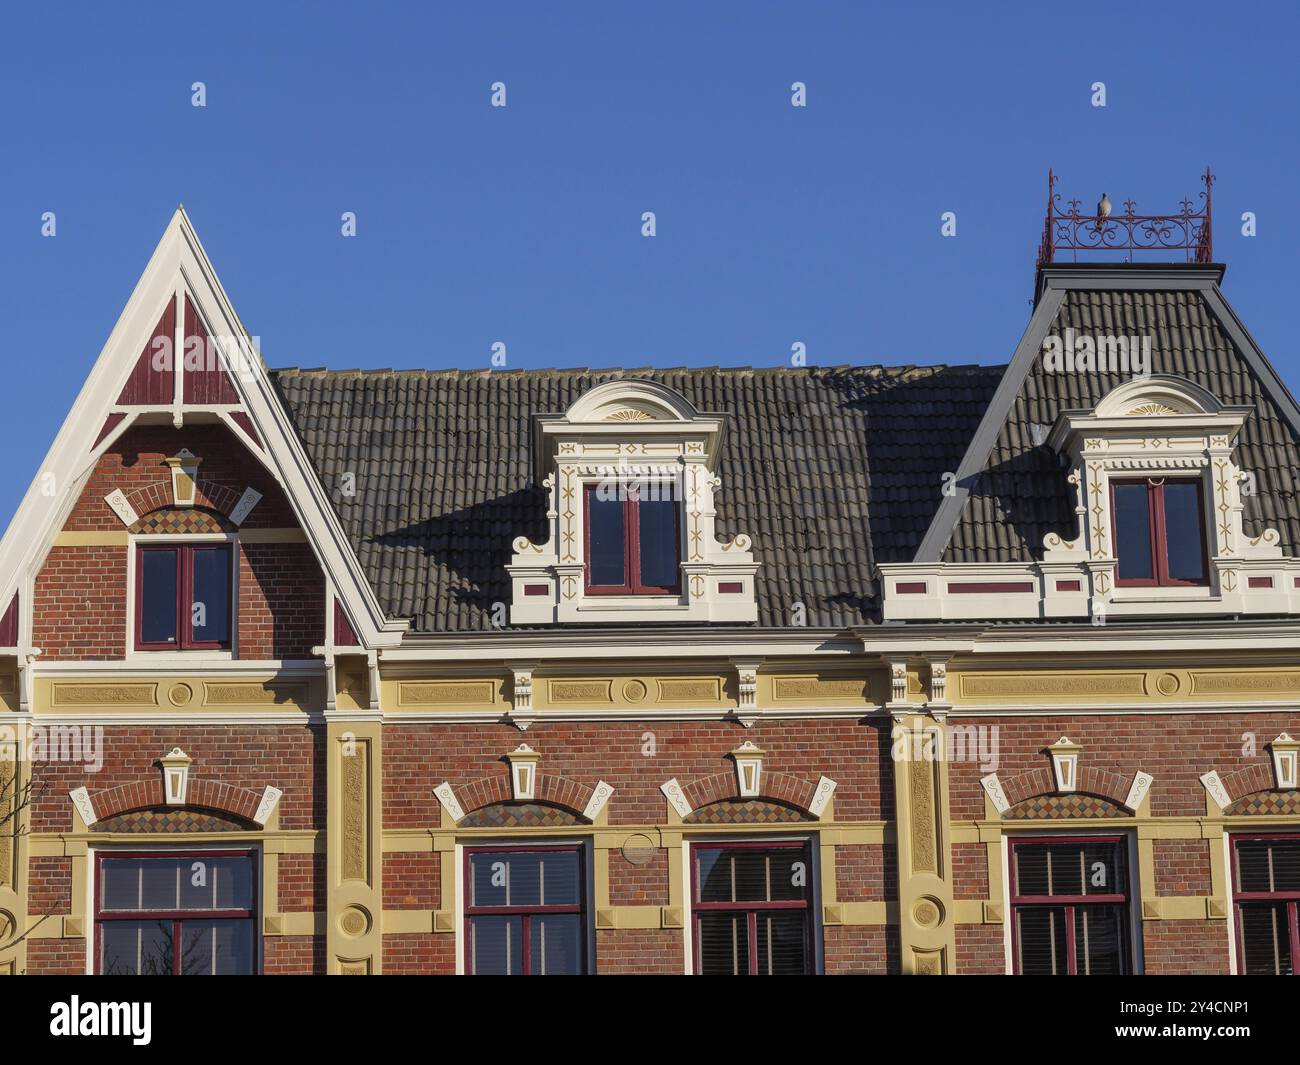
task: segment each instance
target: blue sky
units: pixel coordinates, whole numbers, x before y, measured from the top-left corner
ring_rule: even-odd
[[[1066,197],[1136,199],[1140,213],[1173,210],[1207,164],[1215,168],[1215,256],[1228,264],[1225,293],[1296,392],[1300,357],[1287,322],[1294,303],[1300,82],[1294,62],[1300,19],[1295,5],[1181,3],[1136,5],[773,3],[496,3],[393,4],[41,5],[6,12],[0,57],[0,351],[10,389],[0,515],[16,506],[176,205],[184,202],[240,314],[272,366],[486,367],[495,341],[506,343],[509,366],[781,365],[801,340],[812,364],[1006,361],[1026,322],[1050,165]],[[942,212],[957,212],[957,237],[940,237]],[[340,236],[342,212],[356,212],[358,237]],[[807,83],[807,108],[791,107],[792,82]],[[1241,212],[1256,212],[1258,236],[1240,235]],[[491,84],[506,83],[507,107],[490,107]],[[41,237],[42,212],[56,212],[57,237]],[[191,107],[192,82],[207,84],[207,107]],[[1107,107],[1091,106],[1092,82],[1106,83]],[[641,236],[642,212],[656,212],[657,236]]]

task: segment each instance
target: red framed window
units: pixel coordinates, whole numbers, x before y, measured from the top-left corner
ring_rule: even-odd
[[[166,544],[138,544],[136,560],[135,645],[138,650],[224,649],[231,646],[233,587],[233,546],[229,543]]]
[[[472,975],[578,975],[588,973],[588,930],[585,850],[581,845],[555,845],[466,847],[465,852],[465,971]]]
[[[256,851],[250,850],[189,850],[173,852],[107,852],[95,855],[95,915],[94,972],[107,975],[224,975],[256,973],[258,964]]]
[[[815,965],[811,842],[806,841],[691,844],[692,907],[695,973],[703,975],[793,975],[814,973]]]
[[[602,483],[584,486],[586,589],[588,594],[659,595],[680,593],[680,507],[671,484],[626,488]]]
[[[1117,584],[1124,586],[1192,586],[1208,584],[1206,543],[1201,481],[1147,478],[1139,480],[1112,480],[1110,486],[1114,552],[1118,561]]]
[[[1238,971],[1247,975],[1295,975],[1300,946],[1300,834],[1232,838],[1234,903],[1239,961]]]
[[[1131,917],[1125,841],[1124,837],[1035,838],[1011,841],[1010,859],[1013,972],[1025,975],[1125,975],[1132,972]]]

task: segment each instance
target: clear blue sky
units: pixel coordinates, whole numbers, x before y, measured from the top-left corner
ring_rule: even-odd
[[[1025,325],[1049,165],[1062,175],[1064,196],[1134,198],[1141,211],[1173,210],[1207,164],[1215,168],[1216,257],[1227,263],[1226,294],[1297,392],[1300,358],[1288,320],[1295,306],[1300,112],[1297,5],[1207,4],[548,3],[499,1],[473,4],[130,4],[6,6],[0,52],[0,338],[8,397],[0,514],[7,517],[24,491],[178,201],[185,204],[237,308],[271,366],[485,367],[494,341],[506,342],[510,367],[781,364],[802,340],[812,363],[1002,362]],[[943,211],[958,213],[957,238],[939,236]],[[358,237],[340,236],[341,212],[357,212]],[[807,83],[808,107],[791,107],[791,82]],[[1241,237],[1239,217],[1255,211],[1260,235]],[[642,211],[657,213],[658,236],[640,236]],[[507,84],[507,108],[490,107],[490,85]],[[43,211],[57,212],[57,237],[40,236]],[[192,82],[207,83],[207,108],[191,107]],[[1092,82],[1106,82],[1107,107],[1090,106]]]

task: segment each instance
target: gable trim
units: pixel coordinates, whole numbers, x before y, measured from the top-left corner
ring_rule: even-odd
[[[177,208],[0,542],[0,602],[19,590],[23,599],[20,647],[31,652],[31,590],[37,573],[100,455],[134,424],[170,413],[174,425],[202,410],[196,422],[218,421],[233,432],[229,405],[191,404],[127,407],[117,402],[122,384],[131,373],[167,302],[185,292],[208,335],[233,337],[244,369],[227,376],[263,445],[255,448],[242,431],[234,437],[275,476],[328,579],[346,603],[362,643],[372,648],[396,646],[409,622],[386,617],[273,386],[265,367],[222,286],[183,208]],[[120,409],[128,414],[91,447],[109,414]],[[54,499],[44,491],[49,476],[54,478]]]

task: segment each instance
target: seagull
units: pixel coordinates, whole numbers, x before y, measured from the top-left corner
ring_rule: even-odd
[[[1112,205],[1106,194],[1103,191],[1103,195],[1097,206],[1097,218],[1098,226],[1102,225],[1111,213]]]

